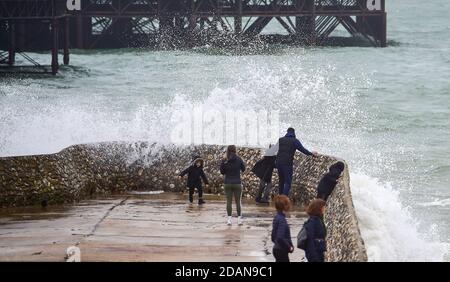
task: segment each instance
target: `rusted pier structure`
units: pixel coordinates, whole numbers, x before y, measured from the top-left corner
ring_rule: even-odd
[[[58,58],[58,54],[63,48],[63,60],[64,64],[69,64],[69,19],[66,13],[66,1],[50,0],[0,0],[0,70],[17,71],[23,73],[32,72],[57,73],[59,64]],[[51,50],[51,60],[50,64],[45,65],[38,62],[26,53],[26,51],[45,51]],[[29,63],[27,64],[17,64],[16,57],[20,56],[22,61]]]
[[[187,48],[211,43],[220,45],[241,44],[257,38],[266,42],[276,42],[309,45],[323,45],[336,44],[336,29],[341,38],[345,31],[349,38],[358,38],[376,47],[386,47],[386,21],[385,0],[0,0],[0,55],[0,66],[14,66],[16,54],[20,54],[39,68],[40,65],[22,52],[40,50],[52,50],[52,72],[56,74],[58,67],[58,50],[63,49],[64,64],[69,64],[69,48],[87,49],[100,48],[146,47],[169,48]],[[79,9],[73,9],[75,3],[80,3]]]

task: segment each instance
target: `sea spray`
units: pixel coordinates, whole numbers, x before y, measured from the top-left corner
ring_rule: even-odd
[[[413,218],[407,208],[401,204],[398,193],[389,183],[383,184],[376,179],[361,173],[351,173],[351,185],[353,199],[362,235],[365,241],[368,255],[370,261],[443,261],[448,253],[450,245],[445,243],[441,243],[429,233],[423,232],[419,232],[417,219]]]

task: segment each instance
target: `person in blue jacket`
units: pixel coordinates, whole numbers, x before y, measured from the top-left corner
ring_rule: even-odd
[[[323,218],[325,211],[326,202],[321,199],[314,199],[309,205],[306,211],[310,218],[305,222],[304,226],[306,230],[307,236],[305,252],[305,255],[308,262],[324,262],[324,254],[327,250],[326,241],[327,230],[323,220]]]
[[[290,210],[290,202],[288,197],[284,195],[277,195],[274,200],[277,213],[273,221],[272,231],[271,235],[271,239],[274,244],[273,249],[273,254],[275,258],[276,262],[289,262],[289,253],[291,253],[295,250],[291,239],[290,228],[287,222],[285,213]]]
[[[279,179],[279,194],[289,196],[289,192],[291,187],[293,172],[293,162],[295,154],[297,150],[308,156],[315,156],[318,154],[315,152],[311,152],[304,148],[300,141],[296,137],[294,128],[288,128],[287,133],[284,137],[280,138],[278,142],[278,151],[276,159],[276,163]]]

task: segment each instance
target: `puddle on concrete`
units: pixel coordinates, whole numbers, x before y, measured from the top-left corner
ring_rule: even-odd
[[[53,220],[73,215],[75,213],[82,213],[83,210],[90,209],[95,206],[99,208],[106,205],[111,205],[114,201],[115,197],[100,197],[98,198],[84,200],[80,202],[72,204],[51,205],[44,207],[38,205],[34,206],[18,207],[0,208],[0,225],[6,224],[10,221],[46,220]]]
[[[74,204],[56,205],[51,205],[44,208],[40,206],[17,207],[9,208],[0,208],[0,225],[6,224],[9,221],[38,220],[52,220],[71,215],[75,212],[82,213],[84,208],[92,209],[92,207],[99,207],[107,205],[112,205],[116,201],[125,197],[122,193],[106,197],[98,197],[82,201]],[[212,204],[216,204],[225,200],[223,195],[205,194],[206,205],[201,206],[197,205],[195,200],[191,205],[187,200],[187,193],[166,193],[162,191],[130,191],[127,195],[128,199],[125,204],[135,206],[136,213],[139,213],[139,206],[151,206],[159,208],[162,213],[170,213],[172,209],[184,208],[186,213],[190,213],[194,216],[203,211],[208,209],[208,202]],[[265,211],[265,213],[246,211],[245,218],[262,218],[267,217],[267,212],[275,216],[275,208],[271,205],[258,205],[252,200],[247,198],[242,200],[243,206],[246,207],[250,206]],[[290,213],[290,217],[301,218],[306,216],[301,208],[294,207]],[[254,225],[256,226],[265,227],[264,225]]]
[[[200,205],[196,204],[197,197],[192,204],[187,201],[188,196],[187,193],[166,193],[162,191],[132,191],[127,194],[119,194],[106,197],[99,197],[86,200],[74,204],[56,205],[48,206],[44,208],[40,206],[36,206],[5,208],[0,208],[0,225],[4,225],[12,221],[51,220],[81,214],[87,210],[98,209],[107,205],[112,205],[118,200],[128,198],[124,204],[128,206],[127,214],[131,213],[133,217],[146,216],[139,208],[145,206],[157,208],[160,213],[170,214],[174,210],[183,210],[191,216],[196,217],[209,210],[208,203],[217,207],[217,204],[223,205],[225,200],[224,196],[212,194],[205,194],[206,205]],[[242,200],[243,208],[252,207],[258,210],[245,209],[245,217],[249,219],[262,219],[270,216],[274,216],[276,212],[272,205],[258,205],[252,200],[247,198]],[[301,208],[293,207],[288,217],[297,218],[302,218],[306,216]],[[252,226],[261,227],[267,227],[267,224],[252,220]]]
[[[36,206],[15,208],[4,208],[0,209],[0,224],[5,224],[5,221],[10,221],[33,220],[50,220],[60,218],[66,216],[72,207],[65,205],[60,206],[49,206],[44,208],[40,206]]]

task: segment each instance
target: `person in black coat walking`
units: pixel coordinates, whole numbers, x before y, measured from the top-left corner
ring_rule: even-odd
[[[294,250],[293,244],[291,239],[290,228],[286,220],[285,214],[290,208],[290,202],[288,197],[284,195],[277,195],[275,198],[275,205],[277,213],[273,221],[272,231],[271,235],[271,239],[274,244],[273,250],[273,254],[277,262],[289,262],[289,253],[292,253]]]
[[[305,252],[306,259],[310,262],[324,262],[324,254],[327,250],[326,241],[327,230],[323,220],[323,218],[325,211],[326,202],[321,199],[314,199],[309,205],[306,211],[310,218],[305,222],[304,226],[306,230],[307,236]]]
[[[331,166],[330,165],[329,172],[324,175],[320,181],[318,185],[317,192],[317,198],[322,199],[326,201],[333,191],[345,167],[344,163],[339,161]]]
[[[202,179],[206,186],[209,184],[206,176],[203,170],[204,160],[198,156],[195,156],[190,166],[189,166],[179,174],[180,179],[186,174],[188,175],[187,182],[187,186],[189,190],[189,200],[192,204],[193,200],[193,196],[196,188],[198,192],[199,196],[198,204],[201,205],[205,203],[203,199],[203,194]]]
[[[272,185],[272,177],[275,166],[276,156],[278,148],[276,145],[271,145],[266,151],[262,160],[258,161],[253,167],[252,171],[260,180],[259,188],[258,192],[256,196],[256,203],[262,203],[269,204],[269,195],[271,191]]]

